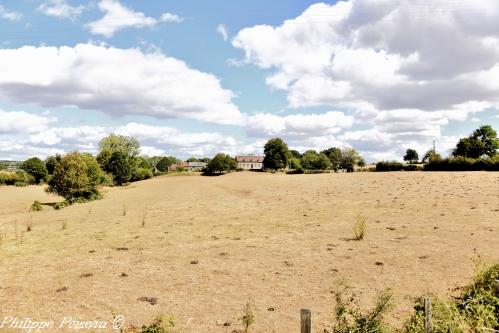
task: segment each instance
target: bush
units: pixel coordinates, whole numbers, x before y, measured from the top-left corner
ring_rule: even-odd
[[[113,178],[116,184],[121,185],[130,181],[133,175],[133,166],[130,160],[126,154],[120,151],[115,151],[111,156],[108,162],[107,167],[108,171],[113,175]]]
[[[450,303],[444,300],[432,296],[432,319],[435,332],[472,332],[477,328],[483,328],[483,331],[487,331],[499,330],[499,297],[495,293],[495,281],[499,279],[499,263],[487,269],[479,269],[472,283],[463,289],[462,295]],[[403,332],[412,333],[424,332],[424,298],[418,299],[414,308],[415,312],[406,323]]]
[[[76,152],[72,152],[63,157],[56,167],[53,175],[49,183],[48,192],[55,193],[65,198],[70,203],[92,200],[96,199],[100,197],[96,187],[102,180],[104,176],[96,160],[90,155]]]
[[[440,160],[436,160],[432,161],[424,166],[424,171],[499,171],[499,157],[495,156],[497,157],[492,158],[488,158],[476,159],[461,157],[454,157]]]
[[[153,177],[153,173],[151,169],[147,168],[139,168],[141,167],[134,169],[131,181],[139,181],[149,179]]]
[[[339,290],[334,292],[336,301],[335,314],[335,324],[331,330],[324,330],[325,333],[355,333],[378,332],[378,333],[389,332],[389,328],[384,325],[382,321],[385,314],[391,307],[391,302],[392,294],[387,290],[379,294],[377,297],[376,303],[373,309],[366,311],[362,311],[354,294],[350,292],[349,295],[344,295],[348,292],[348,287],[338,286]]]
[[[45,163],[38,158],[34,157],[24,161],[19,168],[25,171],[29,174],[33,176],[35,183],[38,184],[46,180],[48,173]]]
[[[36,200],[35,200],[31,206],[30,209],[30,211],[42,211],[42,206],[40,202]]]
[[[26,186],[33,183],[34,183],[34,177],[23,171],[20,170],[15,172],[4,171],[0,171],[0,185],[5,185]]]
[[[366,223],[366,218],[360,215],[359,215],[356,220],[353,227],[354,238],[352,239],[357,240],[361,240],[364,238],[367,226]]]
[[[379,172],[395,171],[399,171],[403,170],[404,166],[402,163],[395,161],[381,161],[376,164],[376,171]]]

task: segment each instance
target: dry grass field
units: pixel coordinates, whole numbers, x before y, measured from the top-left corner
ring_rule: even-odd
[[[359,295],[364,306],[370,305],[377,292],[389,287],[393,289],[396,306],[390,313],[389,322],[399,324],[409,315],[414,297],[430,291],[443,296],[455,295],[457,287],[468,283],[474,271],[473,259],[479,258],[487,264],[499,262],[499,173],[437,173],[407,172],[303,175],[240,173],[216,177],[161,177],[120,188],[105,188],[103,200],[72,206],[56,211],[46,205],[42,212],[29,212],[32,201],[53,202],[59,199],[44,192],[41,186],[0,188],[0,319],[8,315],[58,321],[67,315],[82,320],[111,320],[115,314],[124,314],[127,323],[148,324],[158,313],[175,315],[177,332],[231,332],[242,328],[240,321],[245,303],[250,300],[254,303],[256,320],[251,332],[299,332],[299,309],[306,307],[312,310],[314,332],[327,326],[333,317],[334,299],[331,291],[338,279],[344,279]],[[352,227],[358,215],[366,217],[367,231],[364,241],[352,241]],[[140,301],[141,297],[157,298],[156,304]]]

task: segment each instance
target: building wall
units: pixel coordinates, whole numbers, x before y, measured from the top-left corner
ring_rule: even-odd
[[[247,162],[238,162],[237,165],[238,168],[241,168],[245,170],[261,170],[263,167],[263,163],[259,163],[253,162],[255,163]]]

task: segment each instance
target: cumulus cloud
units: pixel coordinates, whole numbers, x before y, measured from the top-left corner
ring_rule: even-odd
[[[0,135],[5,134],[29,133],[33,133],[42,131],[48,128],[51,123],[56,121],[56,118],[41,116],[24,112],[25,111],[15,111],[11,112],[0,110]]]
[[[161,15],[160,20],[161,22],[174,23],[179,23],[184,21],[184,19],[178,15],[167,12]]]
[[[8,9],[2,5],[0,5],[0,18],[6,19],[12,21],[17,21],[21,19],[22,18],[22,14]]]
[[[64,19],[68,19],[73,21],[80,16],[85,8],[86,7],[82,5],[76,6],[72,6],[65,0],[50,0],[43,3],[37,9],[46,15]]]
[[[228,33],[225,25],[223,24],[219,24],[217,27],[216,31],[221,35],[224,41],[227,41],[228,39]]]
[[[222,124],[241,124],[243,118],[239,110],[231,101],[234,95],[231,91],[222,88],[218,79],[213,75],[190,68],[182,61],[164,55],[158,52],[145,53],[137,49],[122,49],[91,44],[79,44],[73,47],[37,47],[27,46],[16,49],[0,49],[0,97],[6,100],[23,103],[32,103],[45,107],[69,106],[100,111],[113,115],[145,115],[160,118],[181,117]]]
[[[242,29],[232,40],[233,46],[244,51],[244,61],[270,72],[265,82],[271,88],[285,91],[290,107],[332,106],[351,110],[357,122],[369,128],[361,131],[354,131],[337,139],[348,144],[359,144],[373,153],[380,147],[386,149],[390,139],[400,145],[414,144],[420,140],[426,146],[434,139],[448,141],[442,134],[442,128],[452,120],[464,121],[471,118],[474,113],[499,106],[499,23],[493,18],[499,16],[499,2],[492,0],[479,0],[465,3],[457,0],[442,2],[427,0],[420,1],[364,0],[347,0],[334,4],[318,3],[311,6],[300,15],[277,26],[259,25]],[[481,13],[481,20],[476,20],[476,12]]]
[[[135,11],[121,4],[119,0],[101,0],[98,5],[100,11],[105,13],[103,17],[96,21],[91,22],[85,25],[90,31],[93,34],[101,35],[108,38],[112,37],[117,31],[129,28],[136,28],[151,27],[156,25],[160,22],[183,22],[182,18],[174,14],[169,13],[165,13],[158,19],[146,16],[144,13]]]
[[[253,136],[267,137],[271,136],[302,137],[306,136],[311,137],[315,137],[339,133],[342,129],[351,127],[354,120],[353,116],[348,116],[341,112],[330,111],[322,114],[300,114],[283,116],[274,114],[264,113],[259,113],[247,117],[246,129],[249,134]]]

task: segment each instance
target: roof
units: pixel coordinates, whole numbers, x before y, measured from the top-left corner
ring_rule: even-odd
[[[240,162],[257,163],[262,163],[264,158],[263,156],[249,155],[238,155],[240,156],[236,156],[236,162]]]

